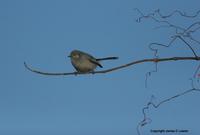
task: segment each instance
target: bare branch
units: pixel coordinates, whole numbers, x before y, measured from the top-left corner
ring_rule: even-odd
[[[145,78],[145,88],[147,88],[148,84],[148,78],[153,74],[151,73],[156,73],[158,70],[158,63],[156,61],[155,66],[156,67],[152,70],[146,73]]]
[[[52,73],[40,71],[32,68],[27,65],[25,61],[24,64],[25,68],[32,72],[43,75],[49,75],[54,76],[67,75],[76,75],[77,72],[67,73]]]
[[[158,53],[159,49],[153,47],[155,46],[170,47],[173,43],[173,42],[179,38],[185,45],[189,47],[189,48],[193,53],[195,57],[197,56],[196,52],[194,50],[191,45],[187,42],[186,41],[184,38],[188,38],[192,41],[196,42],[196,43],[200,44],[200,41],[197,40],[192,37],[191,34],[192,33],[196,32],[200,27],[200,22],[198,21],[188,26],[190,27],[185,28],[175,25],[164,19],[169,18],[176,14],[178,14],[184,17],[193,18],[195,18],[198,14],[199,16],[200,10],[194,15],[188,15],[185,13],[180,12],[182,11],[176,10],[171,13],[167,15],[163,15],[161,14],[159,9],[154,11],[153,13],[150,13],[146,15],[139,10],[140,9],[135,9],[140,15],[140,16],[137,20],[137,22],[141,22],[141,20],[146,18],[147,19],[151,19],[156,22],[158,23],[162,23],[164,25],[161,25],[155,28],[155,29],[164,28],[162,27],[171,28],[175,29],[175,35],[173,36],[172,37],[171,41],[166,45],[158,43],[152,43],[149,45],[150,51],[151,49],[154,53],[155,58],[158,58]],[[157,66],[156,69],[148,72],[146,74],[145,83],[145,87],[147,87],[148,76],[149,78],[151,74],[157,71]]]
[[[161,14],[160,10],[159,9],[154,12],[158,13],[158,15],[162,18],[169,18],[176,14],[178,14],[183,17],[190,18],[194,18],[198,16],[200,12],[200,10],[199,10],[193,15],[188,15],[184,12],[182,12],[178,10],[176,10],[167,15],[165,15]]]
[[[138,12],[141,16],[138,21],[141,21],[141,19],[146,18],[148,18],[150,16],[157,16],[157,14],[160,18],[164,19],[169,18],[176,14],[178,14],[183,17],[187,18],[191,18],[191,19],[196,17],[200,14],[200,10],[198,10],[195,14],[191,15],[186,14],[188,13],[182,12],[179,10],[175,10],[167,15],[163,15],[160,11],[160,9],[158,9],[153,12],[146,15],[145,15],[137,8],[133,9]]]
[[[141,22],[141,20],[145,18],[148,19],[150,18],[151,19],[158,23],[165,23],[165,25],[163,25],[156,27],[156,29],[158,28],[167,27],[171,27],[175,29],[176,30],[176,34],[184,35],[186,34],[187,36],[199,29],[200,22],[196,22],[192,24],[187,28],[186,29],[182,27],[175,25],[166,20],[165,19],[170,17],[176,13],[179,13],[181,16],[189,18],[194,18],[198,16],[200,12],[200,10],[194,15],[188,15],[185,13],[180,12],[182,11],[176,10],[168,15],[163,15],[161,14],[159,9],[154,11],[153,13],[150,13],[146,15],[139,10],[140,9],[134,9],[141,15],[137,20],[137,22]],[[189,30],[191,29],[195,26],[197,25],[198,27],[193,30]],[[180,32],[177,31],[179,30],[184,31],[179,33]],[[160,18],[160,19],[156,16],[158,14]],[[163,20],[160,20],[161,18]]]
[[[156,18],[155,14],[156,12],[145,15],[138,9],[134,9],[141,15],[136,21],[137,22],[141,22],[142,19],[151,19],[158,23],[164,23],[165,25],[163,26],[167,27],[166,26],[170,27],[175,28],[176,31],[181,30],[181,31],[185,31],[185,28],[178,26],[173,24],[168,21],[164,20],[159,20],[161,19]]]
[[[169,44],[165,45],[166,44],[156,43],[150,43],[149,45],[149,49],[154,52],[154,57],[157,58],[158,58],[158,49],[153,47],[154,46],[168,47],[170,47],[177,38],[178,37],[173,37],[171,41],[170,40]]]
[[[156,47],[169,47],[178,39],[180,39],[192,52],[194,56],[194,57],[198,58],[198,56],[191,44],[188,43],[186,39],[190,39],[188,40],[193,41],[196,43],[200,45],[200,41],[194,38],[192,35],[200,29],[200,21],[195,22],[185,28],[181,26],[176,25],[170,22],[167,18],[171,18],[173,16],[178,14],[179,15],[186,18],[195,18],[200,14],[200,10],[198,10],[195,14],[191,15],[189,15],[185,13],[178,10],[176,10],[167,15],[162,15],[159,9],[146,15],[139,10],[140,9],[135,9],[140,15],[140,16],[137,20],[137,22],[141,22],[143,18],[144,19],[150,19],[159,24],[161,25],[157,27],[154,29],[165,28],[171,28],[175,30],[175,31],[174,35],[171,36],[172,38],[168,44],[153,43],[149,44],[149,49],[153,51],[155,59],[159,59],[158,53],[159,49],[159,48]],[[142,121],[140,121],[137,127],[137,131],[138,135],[140,135],[140,127],[142,127],[152,122],[152,120],[151,119],[147,117],[146,110],[149,110],[151,106],[156,109],[163,104],[168,102],[174,99],[187,94],[191,92],[197,91],[200,92],[200,90],[199,88],[195,88],[194,83],[192,78],[191,87],[192,88],[181,93],[176,94],[176,95],[169,98],[163,100],[157,104],[156,105],[153,101],[154,96],[152,96],[150,100],[145,107],[143,107],[142,111],[143,117]],[[156,69],[151,71],[146,74],[146,78],[145,83],[146,84],[148,78],[153,72],[157,71],[157,66],[156,64]],[[200,73],[199,75],[198,73],[200,69],[200,64],[195,71],[194,75],[193,76],[195,80],[197,75],[199,77],[200,77]],[[198,79],[197,77],[197,83],[199,80]]]
[[[137,127],[137,131],[138,135],[140,135],[140,131],[139,128],[144,126],[152,121],[151,119],[147,117],[146,110],[149,110],[150,109],[150,105],[151,106],[156,109],[163,104],[168,102],[174,99],[182,96],[189,93],[196,91],[200,92],[200,89],[194,88],[187,90],[181,93],[176,94],[176,95],[169,98],[163,100],[157,104],[156,104],[152,101],[152,97],[155,97],[153,96],[152,96],[150,101],[149,101],[145,107],[143,107],[142,112],[143,116],[143,120],[140,122],[139,123]]]
[[[173,61],[194,60],[200,60],[200,57],[170,57],[168,58],[160,58],[148,59],[144,59],[135,61],[112,68],[106,70],[98,71],[91,72],[85,73],[76,72],[62,73],[53,73],[45,72],[33,69],[34,68],[29,67],[26,63],[27,62],[24,62],[24,66],[30,71],[38,74],[47,75],[55,76],[72,75],[76,75],[91,74],[95,74],[106,73],[118,70],[124,68],[134,65],[147,62],[154,62],[159,63],[157,62]]]
[[[181,36],[176,36],[183,41],[190,49],[193,53],[195,57],[198,57],[194,50],[191,46],[191,45],[186,42]]]

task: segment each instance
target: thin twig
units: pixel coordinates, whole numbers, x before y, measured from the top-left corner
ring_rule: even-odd
[[[200,12],[200,10],[199,10],[193,15],[188,15],[184,12],[182,12],[178,10],[176,10],[167,15],[165,15],[161,14],[160,10],[158,9],[159,10],[154,11],[158,13],[161,18],[169,18],[176,14],[176,13],[183,17],[190,18],[194,18],[198,16]]]
[[[155,104],[152,100],[152,96],[151,99],[147,104],[144,108],[143,106],[142,112],[143,116],[143,120],[140,122],[139,123],[137,127],[137,131],[138,135],[140,135],[140,131],[139,128],[144,126],[152,121],[150,118],[147,118],[146,110],[150,109],[150,105],[151,106],[156,109],[163,104],[170,101],[174,99],[182,96],[191,92],[196,91],[200,92],[200,89],[194,88],[187,90],[181,93],[176,94],[176,95],[169,98],[163,100],[157,104]]]
[[[154,69],[146,73],[145,78],[145,87],[146,89],[148,85],[148,81],[149,77],[153,74],[151,73],[156,73],[158,70],[158,63],[156,61]]]
[[[190,49],[193,53],[195,57],[198,57],[194,50],[191,46],[191,45],[186,42],[181,36],[176,36],[183,41]]]
[[[134,65],[147,62],[158,62],[173,61],[194,60],[200,60],[200,57],[170,57],[166,58],[161,58],[145,59],[135,61],[125,64],[119,66],[104,70],[100,71],[89,72],[85,73],[76,72],[62,73],[55,73],[45,72],[33,69],[34,68],[29,67],[26,63],[27,62],[24,62],[24,66],[30,71],[38,74],[47,75],[56,76],[71,75],[75,75],[96,74],[106,73],[114,71],[128,67]]]
[[[197,43],[198,44],[200,44],[200,42],[191,35],[195,33],[196,31],[200,29],[200,22],[198,21],[193,23],[187,27],[186,28],[176,25],[172,24],[167,18],[171,18],[173,15],[177,14],[183,17],[188,18],[195,18],[200,14],[200,10],[198,10],[195,14],[191,15],[189,15],[184,12],[177,10],[174,11],[169,14],[165,15],[161,14],[160,10],[159,9],[146,15],[143,13],[138,9],[135,10],[140,14],[140,16],[137,20],[137,22],[141,22],[143,18],[144,19],[151,19],[155,22],[160,24],[161,25],[157,27],[154,29],[164,28],[162,27],[172,28],[175,30],[175,34],[173,35],[171,40],[167,45],[158,43],[152,43],[149,45],[150,51],[151,49],[154,53],[154,55],[155,59],[159,59],[158,54],[159,48],[158,50],[157,46],[166,47],[170,47],[175,40],[179,38],[185,45],[189,47],[189,48],[192,52],[194,56],[194,57],[198,58],[197,51],[196,53],[193,47],[187,42],[186,38]],[[187,90],[183,92],[171,97],[164,100],[163,100],[157,104],[155,104],[152,100],[152,96],[151,99],[143,109],[142,108],[143,119],[144,120],[140,121],[137,127],[137,131],[138,135],[140,135],[140,127],[142,127],[151,122],[151,119],[147,117],[146,110],[149,110],[151,106],[156,109],[163,104],[168,102],[174,99],[189,93],[193,91],[199,91],[200,93],[200,89],[195,88],[193,80],[193,78],[191,84],[192,89]],[[196,70],[193,76],[195,78],[197,75],[200,68],[200,65],[199,65]],[[149,74],[150,74],[154,71],[150,71]],[[155,45],[156,47],[153,46]]]

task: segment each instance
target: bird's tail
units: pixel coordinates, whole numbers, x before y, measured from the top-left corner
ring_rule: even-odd
[[[117,57],[108,57],[104,58],[100,58],[96,59],[97,61],[108,60],[114,60],[119,58]]]

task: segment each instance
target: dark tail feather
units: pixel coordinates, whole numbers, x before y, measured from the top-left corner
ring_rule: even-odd
[[[119,58],[117,57],[108,57],[104,58],[100,58],[96,59],[97,61],[106,60],[114,60]]]
[[[102,68],[104,67],[96,60],[92,59],[90,59],[90,63],[91,62],[97,65]]]

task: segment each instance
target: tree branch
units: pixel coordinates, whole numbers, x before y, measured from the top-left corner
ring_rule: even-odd
[[[187,13],[179,11],[180,10],[175,10],[169,14],[167,15],[165,15],[161,14],[160,10],[159,9],[154,11],[156,12],[154,13],[158,13],[158,15],[162,18],[169,18],[176,14],[176,13],[183,17],[190,18],[194,18],[198,16],[200,12],[200,10],[199,10],[193,15],[187,15]]]
[[[169,19],[176,14],[177,16],[179,15],[183,17],[188,18],[194,19],[195,18],[200,14],[200,10],[198,10],[195,14],[191,15],[189,15],[184,12],[182,12],[178,10],[176,10],[166,15],[161,14],[160,10],[159,9],[147,14],[142,13],[139,9],[135,9],[140,15],[136,21],[140,23],[143,19],[151,19],[155,22],[161,24],[161,26],[156,27],[156,29],[164,27],[166,27],[174,29],[175,31],[174,35],[173,35],[171,40],[167,45],[158,43],[153,43],[149,44],[149,48],[154,52],[154,56],[155,58],[159,58],[158,54],[159,48],[158,50],[157,46],[166,47],[170,47],[174,42],[176,39],[180,39],[192,52],[194,56],[194,57],[199,58],[197,52],[195,52],[195,51],[191,44],[188,43],[186,39],[190,39],[188,40],[193,41],[196,43],[200,45],[200,41],[194,38],[192,35],[200,29],[200,21],[195,22],[185,28],[181,26],[176,25],[172,23],[168,20],[166,19]],[[150,106],[151,106],[156,109],[163,104],[168,102],[174,99],[187,94],[194,91],[199,91],[200,93],[200,89],[195,87],[192,80],[191,86],[192,88],[181,93],[179,93],[173,96],[163,100],[156,104],[152,101],[154,97],[153,95],[150,100],[144,108],[143,106],[142,112],[143,116],[143,120],[139,122],[138,126],[137,127],[137,131],[138,135],[140,135],[140,127],[142,127],[151,122],[152,121],[151,119],[147,117],[146,110],[150,110]],[[197,83],[199,80],[200,76],[200,74],[198,74],[199,68],[200,70],[200,64],[195,71],[194,75],[193,76],[194,80],[195,78],[197,79]],[[153,70],[147,73],[146,76],[145,85],[146,83],[148,78],[151,74],[152,73],[157,71],[157,66],[156,64],[155,70]],[[199,78],[197,78],[195,77],[199,77]]]
[[[25,61],[24,64],[25,68],[32,72],[43,75],[57,76],[70,75],[75,75],[92,74],[97,74],[106,73],[114,71],[128,67],[133,65],[149,62],[154,62],[158,63],[159,62],[174,61],[178,61],[182,60],[180,61],[187,60],[200,60],[200,57],[171,57],[167,58],[160,58],[146,59],[134,61],[126,64],[108,69],[99,71],[90,72],[86,73],[75,72],[63,73],[55,73],[45,72],[33,69],[34,68],[29,67],[26,63]]]
[[[143,116],[143,120],[139,123],[137,127],[137,131],[138,135],[140,135],[140,131],[139,128],[144,126],[152,121],[151,119],[147,117],[146,110],[149,110],[150,109],[150,105],[151,106],[156,109],[163,104],[170,101],[174,99],[182,96],[189,93],[196,91],[200,92],[200,89],[196,88],[195,89],[193,85],[192,87],[194,88],[185,91],[181,93],[177,94],[176,95],[169,98],[165,99],[161,101],[157,104],[156,104],[151,100],[155,97],[153,96],[152,96],[150,101],[149,101],[145,107],[143,107],[142,112]]]

